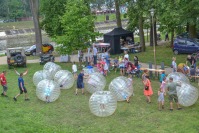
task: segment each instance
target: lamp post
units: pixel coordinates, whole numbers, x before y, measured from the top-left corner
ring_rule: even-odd
[[[154,63],[155,69],[157,69],[156,60],[156,54],[155,41],[155,33],[154,24],[154,20],[155,8],[154,10],[153,8],[149,10],[152,17],[152,24],[153,38],[153,42],[154,56]]]

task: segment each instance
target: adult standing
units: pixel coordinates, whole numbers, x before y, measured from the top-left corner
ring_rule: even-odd
[[[186,66],[189,61],[190,65],[194,66],[194,69],[196,69],[196,60],[193,56],[189,55],[187,57]]]
[[[173,72],[176,72],[177,70],[176,57],[174,57],[173,56],[172,61]]]
[[[152,86],[151,85],[151,81],[149,80],[149,76],[146,76],[146,77],[143,82],[144,84],[144,94],[146,98],[147,103],[151,103],[151,97],[153,93]]]
[[[84,70],[82,70],[78,76],[77,81],[77,85],[76,94],[75,92],[76,96],[78,93],[78,89],[81,89],[82,91],[82,96],[84,93],[84,84],[83,80],[84,76]]]
[[[87,54],[88,62],[92,61],[91,60],[90,55],[91,57],[90,53],[91,55],[90,51],[91,53],[91,48],[89,46],[87,49]]]
[[[182,109],[179,104],[178,100],[176,87],[178,86],[182,86],[178,83],[177,82],[173,82],[173,78],[171,76],[169,79],[169,82],[166,87],[168,92],[169,99],[170,105],[170,111],[173,111],[173,101],[175,101],[177,106],[177,109],[180,110]]]
[[[25,101],[29,101],[29,100],[26,87],[25,88],[23,77],[24,73],[20,73],[20,75],[18,79],[18,84],[20,92],[20,93],[16,95],[13,99],[15,100],[13,101],[17,101],[17,97],[24,93],[25,93]]]
[[[1,95],[7,97],[7,94],[6,93],[8,88],[7,87],[7,81],[5,75],[6,77],[6,71],[3,71],[0,75],[1,84],[3,88],[3,91]]]
[[[108,66],[108,70],[109,69],[110,63],[110,56],[109,52],[111,49],[110,47],[109,49],[105,51],[105,59]]]
[[[169,41],[169,37],[168,32],[166,32],[165,37],[165,41]]]
[[[98,52],[96,46],[93,46],[93,55],[94,61],[94,65],[97,65],[97,54]]]
[[[138,67],[139,61],[138,56],[134,56],[134,64],[137,68]]]

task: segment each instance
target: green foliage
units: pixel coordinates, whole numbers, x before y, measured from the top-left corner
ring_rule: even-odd
[[[41,14],[43,17],[41,24],[41,28],[46,31],[47,34],[52,37],[58,35],[62,35],[63,33],[63,29],[61,25],[60,16],[62,16],[64,14],[65,8],[66,0],[41,0],[40,3],[41,4],[40,7]]]
[[[27,17],[31,15],[30,9],[29,2],[28,2],[25,0],[1,0],[0,3],[1,8],[0,9],[0,13],[1,11],[0,17],[8,18],[13,19],[19,18],[22,17]]]
[[[84,44],[94,40],[97,35],[100,35],[96,32],[94,32],[94,16],[92,15],[91,14],[89,6],[87,6],[83,0],[69,0],[65,8],[65,12],[63,16],[60,16],[61,24],[61,25],[63,29],[63,35],[61,36],[56,35],[55,40],[58,44],[62,44],[58,46],[57,49],[60,54],[66,54],[70,53],[75,50],[79,49],[83,49],[88,46]]]

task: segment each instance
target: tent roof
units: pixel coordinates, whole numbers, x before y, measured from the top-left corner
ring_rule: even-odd
[[[112,36],[119,35],[123,35],[132,34],[133,32],[125,30],[122,28],[115,28],[110,32],[109,32],[104,35]]]

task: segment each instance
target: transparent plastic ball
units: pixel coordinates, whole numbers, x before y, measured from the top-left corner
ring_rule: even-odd
[[[132,80],[130,80],[127,78],[123,76],[119,76],[121,77],[118,77],[112,80],[109,86],[109,89],[111,93],[114,93],[112,94],[116,97],[117,101],[123,101],[125,100],[133,94],[133,91]]]
[[[189,83],[189,79],[182,73],[180,72],[174,72],[170,73],[167,77],[166,80],[169,81],[169,78],[172,77],[174,82],[181,81],[182,82]]]
[[[48,71],[50,75],[50,78],[53,79],[55,74],[56,74],[57,71],[61,70],[61,67],[58,65],[52,62],[47,62],[44,66],[44,68],[43,69]]]
[[[88,79],[86,80],[85,81],[85,88],[89,93],[93,93],[97,91],[103,91],[106,85],[106,80],[104,76],[100,73],[96,72],[95,72],[91,74],[90,74]]]
[[[179,85],[177,88],[177,94],[179,103],[183,106],[187,106],[185,107],[193,105],[197,100],[199,95],[198,89],[191,85],[184,82],[181,82],[181,88]]]
[[[97,70],[96,68],[91,66],[86,66],[88,67],[83,68],[84,72],[84,74],[88,75],[93,73],[98,71]]]
[[[36,87],[38,83],[44,79],[50,79],[50,75],[48,71],[46,70],[40,70],[36,72],[35,72],[33,76],[33,82]]]
[[[55,81],[51,80],[45,79],[41,81],[40,81],[37,86],[36,93],[37,96],[40,100],[48,102],[52,102],[58,99],[60,94],[60,88],[58,84]]]
[[[89,102],[89,106],[92,113],[97,116],[102,117],[104,117],[112,115],[115,111],[117,107],[117,101],[110,91],[98,91],[94,93],[93,93],[90,98]]]
[[[54,80],[58,83],[62,90],[63,89],[69,89],[73,86],[75,79],[74,81],[74,76],[73,75],[70,71],[66,70],[60,70],[57,72],[56,73],[54,77]]]

